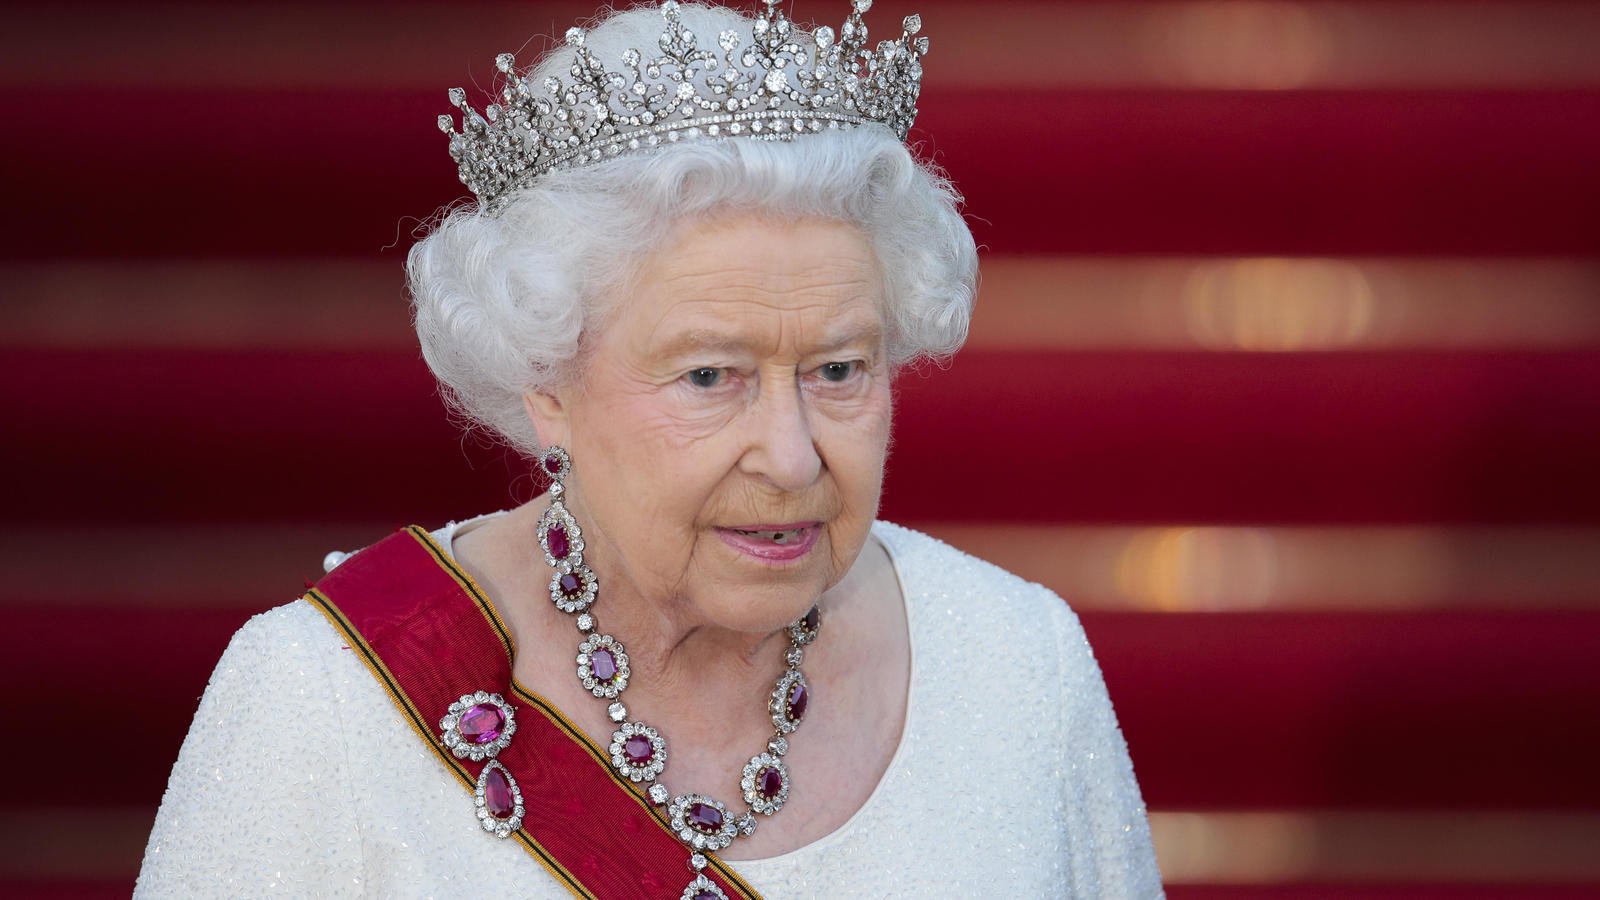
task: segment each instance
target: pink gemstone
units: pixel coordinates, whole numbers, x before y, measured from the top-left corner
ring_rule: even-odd
[[[549,454],[543,460],[544,467],[549,474],[553,476],[559,473],[561,469],[561,462],[560,457],[554,454]]]
[[[564,527],[558,525],[548,529],[547,534],[548,547],[552,556],[557,559],[564,559],[570,554],[570,547],[567,534]]]
[[[594,651],[590,654],[590,667],[595,678],[603,682],[609,682],[616,677],[618,670],[615,658],[609,650],[601,648]]]
[[[716,895],[706,890],[702,889],[694,894],[692,900],[717,900]]]
[[[503,820],[511,817],[514,813],[515,805],[509,781],[501,768],[490,768],[485,778],[485,807],[494,818]]]
[[[802,623],[804,630],[809,633],[813,633],[817,631],[819,624],[819,612],[817,607],[813,606],[806,614],[803,618]]]
[[[568,597],[572,597],[581,593],[583,589],[583,584],[581,579],[576,575],[572,573],[563,573],[559,580],[559,587],[562,593]]]
[[[654,756],[654,748],[650,740],[643,735],[636,734],[626,739],[623,745],[623,753],[627,760],[635,766],[642,766],[650,762]]]
[[[775,798],[781,793],[783,786],[783,778],[780,772],[775,768],[768,767],[761,770],[760,775],[759,787],[761,795],[768,800]]]
[[[786,706],[786,718],[792,722],[798,722],[804,717],[808,701],[808,692],[804,683],[796,681],[789,691]]]
[[[487,744],[499,737],[505,723],[504,715],[498,707],[489,703],[480,703],[469,707],[458,720],[458,729],[463,738],[474,744]]]
[[[691,827],[708,834],[715,834],[722,829],[724,820],[722,812],[710,804],[697,802],[689,805],[686,814],[686,821]]]

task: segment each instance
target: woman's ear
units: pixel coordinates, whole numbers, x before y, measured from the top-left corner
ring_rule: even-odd
[[[552,391],[530,391],[523,394],[524,407],[527,415],[536,432],[541,446],[568,445],[570,438],[570,430],[566,404],[563,397]]]

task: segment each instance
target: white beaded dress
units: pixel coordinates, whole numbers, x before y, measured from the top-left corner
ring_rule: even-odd
[[[888,549],[904,592],[913,653],[906,723],[891,764],[863,807],[835,832],[777,857],[729,862],[746,881],[768,898],[1001,897],[1145,898],[1162,896],[1145,810],[1101,675],[1075,615],[1055,594],[917,532],[879,521],[871,533]],[[481,831],[469,796],[404,721],[388,696],[315,607],[299,601],[258,614],[235,635],[211,679],[174,769],[148,844],[135,895],[142,897],[341,896],[562,898],[571,895],[520,846]],[[434,532],[446,550],[463,521]]]

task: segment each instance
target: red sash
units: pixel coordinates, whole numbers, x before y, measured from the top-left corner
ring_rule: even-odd
[[[497,840],[480,830],[471,796],[483,764],[458,759],[443,746],[437,724],[454,700],[478,690],[501,693],[515,709],[517,728],[510,745],[496,756],[518,782],[526,811],[522,827],[507,839],[517,841],[576,896],[591,898],[679,898],[695,875],[688,864],[690,854],[636,786],[613,771],[606,753],[544,699],[511,680],[514,643],[489,599],[422,528],[410,526],[348,558],[304,595],[348,640],[415,730],[465,788],[458,827],[484,840]],[[730,898],[760,898],[725,864],[710,854],[706,872]]]

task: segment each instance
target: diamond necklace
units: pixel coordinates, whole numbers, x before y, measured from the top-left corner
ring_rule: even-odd
[[[584,689],[598,699],[609,701],[608,716],[617,725],[608,748],[611,766],[633,784],[648,784],[647,795],[653,804],[664,809],[669,827],[691,851],[690,865],[697,875],[683,893],[683,900],[715,900],[726,896],[702,871],[708,863],[704,854],[726,848],[735,838],[755,833],[758,815],[770,816],[782,808],[788,799],[792,779],[784,761],[790,736],[803,720],[809,700],[809,686],[800,669],[806,646],[816,639],[821,624],[816,606],[788,626],[789,646],[785,653],[786,670],[778,678],[767,704],[774,732],[764,751],[752,757],[742,770],[739,785],[746,810],[736,818],[721,801],[694,792],[674,796],[660,779],[669,756],[665,738],[658,729],[630,716],[621,696],[632,676],[625,646],[610,634],[602,633],[590,608],[599,592],[596,575],[584,564],[582,530],[563,503],[564,483],[571,470],[571,458],[564,449],[553,445],[544,451],[539,462],[551,479],[551,504],[542,516],[536,532],[547,564],[554,570],[549,583],[549,597],[559,610],[575,617],[575,625],[584,636],[576,653],[577,675]]]

